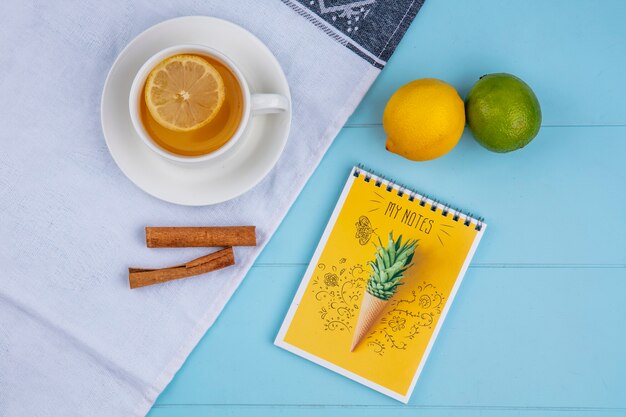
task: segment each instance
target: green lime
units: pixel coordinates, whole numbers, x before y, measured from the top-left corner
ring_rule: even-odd
[[[473,135],[480,144],[492,151],[501,153],[514,151],[525,146],[538,134],[541,124],[541,110],[538,100],[531,88],[522,80],[510,74],[499,73],[482,76],[473,86],[466,99],[466,118]]]

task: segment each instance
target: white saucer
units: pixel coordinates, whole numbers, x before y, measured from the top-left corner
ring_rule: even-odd
[[[256,37],[237,25],[217,18],[197,16],[172,19],[153,26],[136,37],[120,54],[111,68],[104,86],[101,104],[101,121],[106,142],[113,158],[125,175],[142,190],[160,199],[177,204],[199,206],[219,203],[239,196],[254,186],[266,176],[277,162],[287,141],[291,119],[291,109],[282,113],[255,116],[251,120],[245,136],[232,150],[199,166],[186,166],[166,160],[147,147],[133,129],[128,108],[128,96],[133,78],[143,63],[155,53],[170,46],[181,44],[200,44],[214,48],[228,56],[240,68],[247,80],[253,93],[278,93],[290,98],[287,80],[277,60],[268,48]]]

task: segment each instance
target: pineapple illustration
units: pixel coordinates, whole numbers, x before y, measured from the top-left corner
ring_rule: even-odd
[[[387,247],[384,247],[379,237],[379,245],[375,245],[376,249],[375,260],[368,262],[372,270],[365,290],[357,323],[354,334],[350,351],[354,350],[367,334],[372,327],[378,320],[388,302],[397,291],[400,285],[405,271],[412,266],[412,261],[417,244],[417,240],[410,240],[403,243],[401,234],[395,242],[390,231]]]

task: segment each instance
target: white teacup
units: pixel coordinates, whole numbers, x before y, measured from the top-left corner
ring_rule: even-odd
[[[290,104],[288,98],[279,94],[263,94],[251,93],[248,83],[240,70],[228,57],[213,49],[205,46],[188,44],[170,47],[160,51],[147,60],[139,70],[134,79],[130,90],[129,101],[129,110],[132,123],[137,133],[145,144],[156,153],[169,160],[182,163],[197,163],[207,161],[225,153],[235,146],[237,142],[241,140],[252,116],[259,114],[275,113],[286,111]],[[149,73],[161,61],[171,56],[184,53],[206,55],[214,58],[221,62],[230,69],[237,79],[243,94],[243,110],[241,120],[237,129],[230,139],[221,147],[209,153],[198,156],[186,156],[173,153],[161,147],[153,140],[141,121],[140,104],[143,88]]]

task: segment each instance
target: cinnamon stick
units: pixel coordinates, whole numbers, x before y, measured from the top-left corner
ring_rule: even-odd
[[[129,283],[131,289],[167,282],[172,280],[184,278],[202,274],[224,268],[235,264],[233,248],[229,247],[210,254],[193,260],[184,264],[160,269],[129,268]]]
[[[256,237],[255,226],[232,226],[228,227],[145,227],[147,247],[153,248],[176,247],[209,247],[232,246],[256,246]]]

